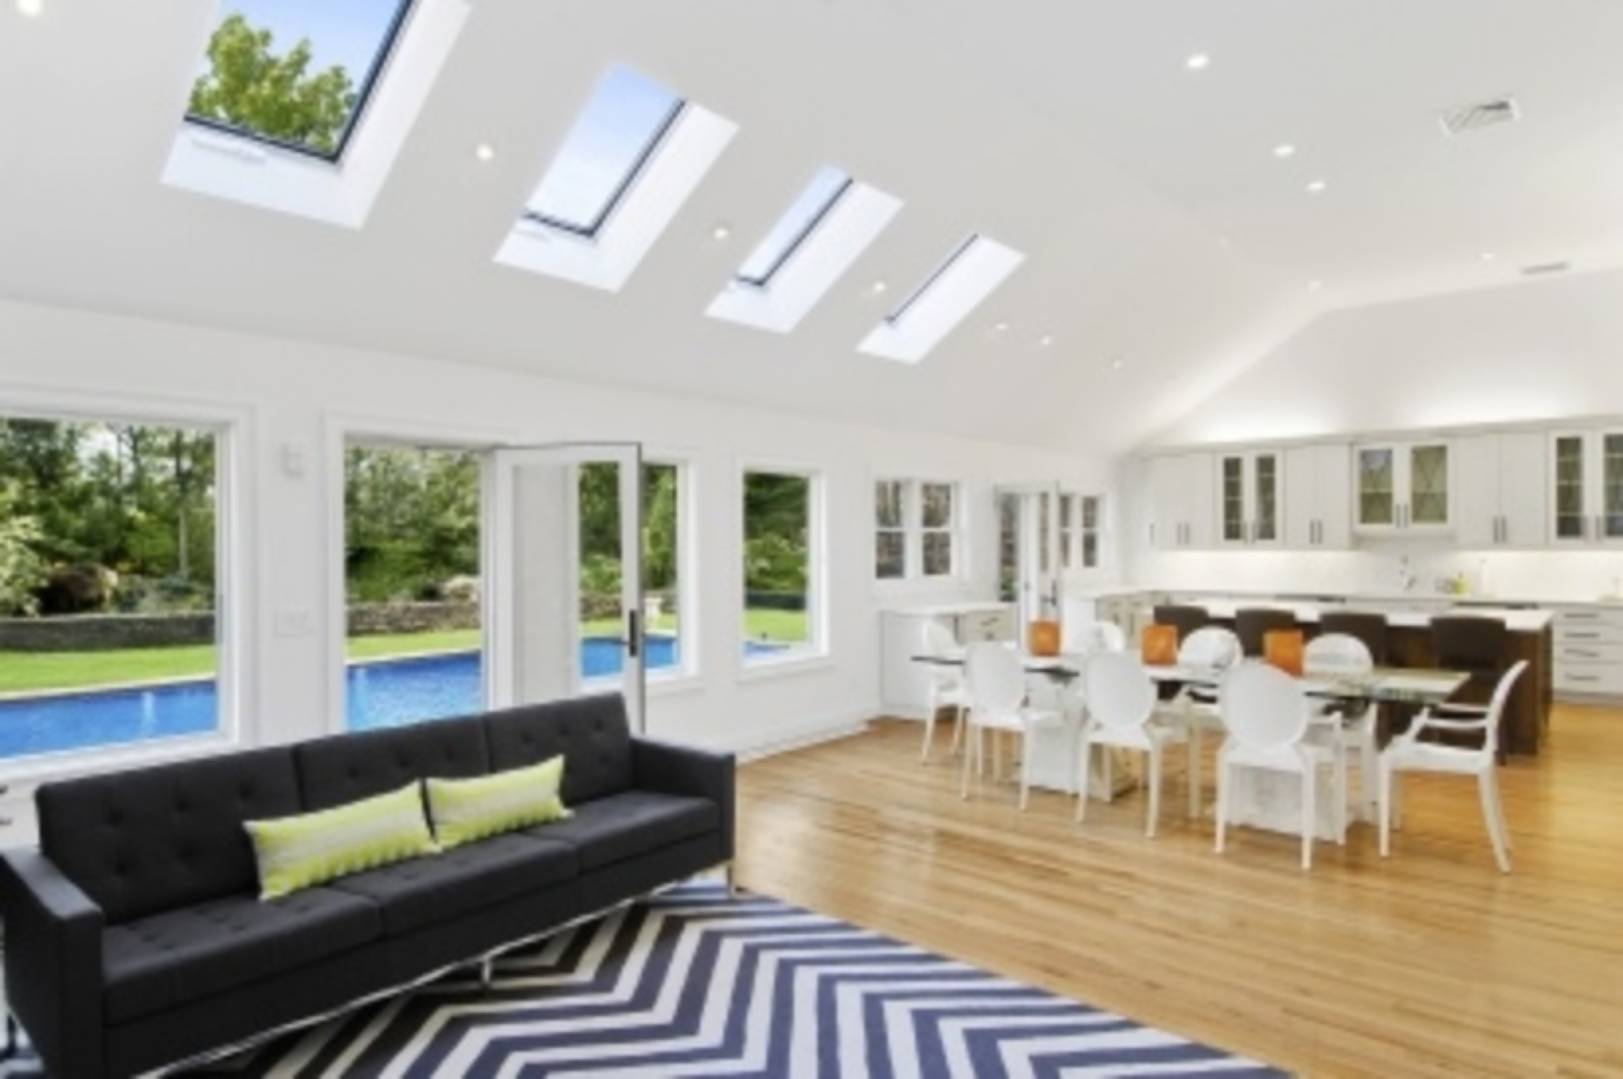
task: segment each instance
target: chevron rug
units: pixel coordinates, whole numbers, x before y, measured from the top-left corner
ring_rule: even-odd
[[[770,1077],[1217,1076],[1274,1076],[1278,1072],[816,914],[758,896],[729,899],[722,885],[696,881],[626,907],[498,961],[494,986],[485,990],[471,974],[451,976],[418,991],[349,1015],[196,1074],[336,1079],[340,1077],[593,1077],[738,1076]],[[25,1059],[8,1070],[14,1075],[38,1074]]]

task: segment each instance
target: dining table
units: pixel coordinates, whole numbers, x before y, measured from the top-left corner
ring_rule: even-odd
[[[1306,696],[1322,705],[1318,710],[1326,722],[1353,721],[1369,705],[1435,706],[1452,698],[1470,679],[1467,673],[1440,669],[1376,667],[1366,672],[1308,673],[1299,678]],[[1289,774],[1256,769],[1239,769],[1231,802],[1230,823],[1300,836],[1302,816],[1300,780]],[[1075,794],[1080,750],[1079,725],[1071,722],[1044,730],[1034,747],[1032,785]],[[1145,664],[1144,671],[1157,684],[1189,691],[1178,698],[1186,704],[1216,701],[1226,671],[1222,668],[1176,664]],[[1075,683],[1082,675],[1088,656],[1080,654],[1037,655],[1018,648],[1023,669],[1060,686],[1062,699],[1085,709],[1085,696]],[[1179,716],[1189,725],[1193,743],[1199,745],[1202,732],[1221,736],[1221,722],[1212,710],[1169,703],[1165,714]],[[1124,786],[1108,752],[1091,762],[1090,788],[1100,800],[1110,801]],[[1329,786],[1322,784],[1315,819],[1318,838],[1337,841],[1335,806]],[[963,667],[966,657],[962,649],[938,654],[919,654],[911,658],[918,663]],[[1365,819],[1362,800],[1349,797],[1358,787],[1350,773],[1344,797],[1350,798],[1347,820]],[[1200,791],[1199,760],[1192,754],[1191,787]]]

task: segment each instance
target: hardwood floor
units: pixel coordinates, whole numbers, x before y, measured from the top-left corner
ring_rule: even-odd
[[[1515,760],[1501,775],[1514,846],[1514,874],[1496,873],[1471,780],[1419,777],[1406,780],[1405,824],[1389,861],[1379,859],[1372,826],[1356,825],[1345,850],[1320,844],[1311,874],[1298,869],[1296,840],[1245,829],[1232,831],[1228,854],[1213,854],[1211,822],[1185,819],[1180,761],[1170,758],[1159,837],[1144,839],[1142,792],[1090,807],[1086,825],[1073,825],[1071,800],[1035,792],[1028,813],[1018,812],[1009,786],[987,784],[969,803],[959,799],[954,766],[918,763],[919,725],[880,720],[868,734],[748,764],[740,770],[739,881],[744,885],[1181,1034],[1312,1075],[1623,1076],[1623,711],[1560,706],[1552,720],[1550,746],[1537,760]]]

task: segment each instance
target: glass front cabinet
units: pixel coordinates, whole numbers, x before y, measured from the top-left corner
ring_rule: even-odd
[[[1450,445],[1444,440],[1360,444],[1354,453],[1355,524],[1358,531],[1368,533],[1447,532],[1453,525]]]
[[[1219,502],[1219,540],[1222,546],[1261,546],[1280,545],[1283,535],[1281,509],[1282,473],[1282,452],[1270,450],[1226,453],[1217,456],[1217,487]]]
[[[1616,429],[1561,431],[1551,435],[1550,460],[1550,537],[1556,545],[1623,544],[1623,428]]]

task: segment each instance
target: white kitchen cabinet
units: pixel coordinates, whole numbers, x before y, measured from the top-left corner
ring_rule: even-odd
[[[1623,609],[1603,607],[1573,607],[1556,610],[1554,626],[1554,687],[1557,693],[1567,697],[1623,697]]]
[[[1452,449],[1447,439],[1360,444],[1355,448],[1353,461],[1354,519],[1357,532],[1395,535],[1440,534],[1449,532],[1453,525]]]
[[[1550,542],[1556,546],[1623,545],[1623,428],[1558,431],[1551,436],[1549,445],[1548,496],[1546,517]]]
[[[1350,447],[1344,443],[1293,447],[1285,453],[1284,532],[1286,546],[1296,549],[1340,550],[1351,546]]]
[[[966,602],[918,608],[888,610],[881,612],[881,691],[886,714],[922,719],[927,709],[928,693],[927,670],[913,658],[924,651],[924,624],[934,621],[946,627],[961,645],[981,641],[1015,641],[1018,630],[1015,604]]]
[[[1281,517],[1282,471],[1282,455],[1280,450],[1227,451],[1217,455],[1214,480],[1217,516],[1215,537],[1218,545],[1226,547],[1279,546],[1283,540],[1283,522]]]
[[[1201,453],[1150,458],[1148,470],[1151,504],[1148,525],[1150,546],[1159,550],[1192,550],[1212,547],[1214,535],[1213,476],[1212,455]]]
[[[1501,548],[1536,548],[1544,545],[1547,532],[1544,522],[1546,475],[1546,441],[1542,433],[1508,432],[1469,436],[1455,441],[1455,533],[1460,545],[1468,549]]]

